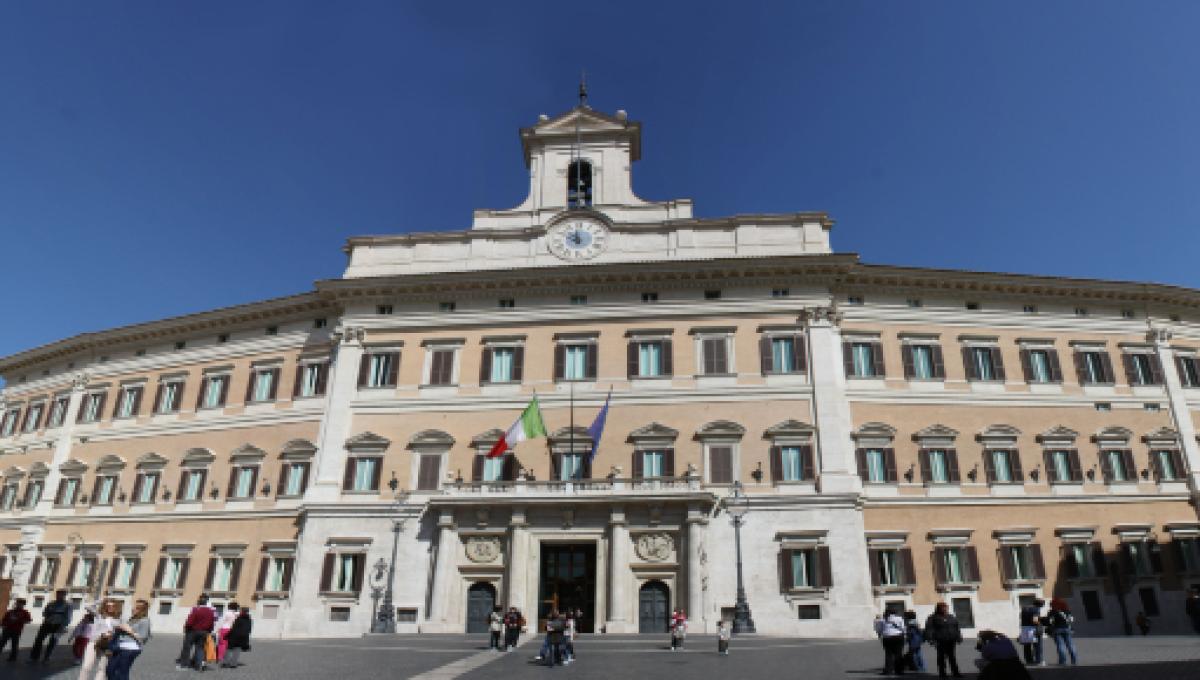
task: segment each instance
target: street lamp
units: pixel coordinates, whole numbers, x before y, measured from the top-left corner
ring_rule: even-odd
[[[756,632],[744,590],[740,530],[749,507],[749,498],[744,494],[740,481],[735,481],[732,494],[724,500],[724,506],[729,513],[735,530],[736,564],[737,588],[735,608],[732,630],[734,634]]]
[[[403,519],[392,519],[393,542],[391,559],[387,566],[387,579],[382,600],[379,605],[371,627],[371,633],[388,633],[392,634],[396,633],[395,610],[393,603],[393,588],[399,537],[403,526]],[[397,511],[405,499],[396,494],[399,484],[394,472],[387,484],[395,499],[395,507]]]

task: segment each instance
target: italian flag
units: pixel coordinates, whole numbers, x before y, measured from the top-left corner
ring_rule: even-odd
[[[520,442],[537,437],[543,437],[547,434],[538,403],[536,395],[535,395],[516,421],[503,435],[486,455],[489,459],[500,456]]]

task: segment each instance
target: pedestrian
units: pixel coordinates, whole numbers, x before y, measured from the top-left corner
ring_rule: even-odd
[[[1052,598],[1050,605],[1050,613],[1048,617],[1049,631],[1055,642],[1059,665],[1065,665],[1068,654],[1073,665],[1078,663],[1076,648],[1073,641],[1073,617],[1066,602],[1060,598]]]
[[[505,651],[515,649],[518,643],[520,635],[526,623],[525,619],[516,607],[510,607],[504,618],[505,640]]]
[[[722,620],[718,622],[717,634],[718,646],[718,654],[724,656],[729,654],[729,644],[731,637],[730,627],[727,621]]]
[[[875,622],[876,627],[875,632],[881,642],[884,652],[884,664],[881,671],[881,675],[902,675],[904,671],[905,620],[893,610],[889,608]]]
[[[38,630],[31,650],[30,663],[35,663],[40,660],[44,662],[48,662],[59,637],[68,624],[70,619],[71,609],[66,600],[67,594],[65,590],[58,590],[55,594],[55,599],[44,607],[42,611],[43,621]],[[43,656],[42,649],[47,637],[49,639]]]
[[[251,650],[250,640],[252,628],[252,622],[249,608],[241,607],[226,636],[228,642],[225,657],[221,664],[222,668],[235,668],[241,666],[240,659],[240,654]]]
[[[980,669],[979,680],[1030,680],[1030,676],[1018,655],[1017,651],[1011,640],[1002,634],[991,630],[984,630],[979,633],[976,648],[981,653],[981,659],[976,662]]]
[[[925,625],[925,639],[935,646],[939,678],[947,678],[947,664],[953,677],[958,678],[964,677],[959,670],[956,655],[956,648],[963,640],[959,623],[956,617],[949,612],[949,608],[946,603],[942,602],[936,605],[935,610],[927,619]]]
[[[11,641],[12,650],[8,660],[11,662],[16,661],[18,652],[19,640],[25,626],[33,620],[25,608],[26,600],[22,598],[16,599],[12,608],[8,610],[0,620],[0,653],[2,653],[5,646]]]
[[[74,628],[68,640],[72,645],[72,651],[76,666],[82,662],[86,648],[93,635],[92,631],[94,626],[95,618],[94,612],[90,611],[86,611],[80,621]]]
[[[487,622],[489,633],[489,650],[498,652],[501,648],[501,642],[505,629],[504,621],[505,617],[501,606],[494,606],[492,611],[487,615]]]
[[[138,600],[135,604],[134,611],[127,623],[116,623],[113,632],[114,639],[109,648],[111,655],[107,663],[106,670],[107,680],[128,680],[132,664],[141,653],[152,635],[148,613],[149,603],[144,600]]]
[[[1185,612],[1191,623],[1195,632],[1200,634],[1200,586],[1194,586],[1185,602]]]
[[[924,635],[917,621],[917,615],[915,611],[909,610],[902,615],[905,621],[905,635],[907,647],[906,657],[907,663],[905,668],[922,673],[926,672],[926,666],[923,658],[922,649],[924,642]]]
[[[1022,608],[1019,615],[1020,628],[1019,635],[1019,641],[1022,645],[1025,665],[1045,665],[1043,657],[1043,631],[1041,623],[1041,610],[1045,605],[1045,601],[1041,599],[1035,599],[1030,603]]]
[[[1145,636],[1149,634],[1151,627],[1150,621],[1143,611],[1139,611],[1136,617],[1136,623],[1142,635]]]
[[[564,640],[564,665],[574,662],[575,652],[573,642],[575,637],[577,622],[574,612],[569,610],[565,615]]]
[[[117,601],[106,599],[100,602],[96,609],[96,615],[92,628],[92,636],[90,642],[85,649],[78,678],[82,680],[106,680],[107,668],[109,660],[109,649],[113,633],[120,621],[120,609]]]
[[[211,634],[215,623],[215,610],[208,605],[208,599],[206,595],[202,595],[198,598],[196,606],[191,608],[184,624],[184,637],[180,655],[177,661],[177,669],[184,670],[191,668],[199,671],[206,667],[205,643]]]
[[[240,612],[240,607],[236,600],[228,603],[215,627],[217,631],[217,640],[216,659],[218,663],[223,662],[227,647],[226,637],[233,624],[239,616]]]
[[[546,641],[547,646],[545,655],[550,667],[563,664],[563,647],[565,624],[564,617],[555,611],[551,615],[547,622],[546,628],[547,632]]]
[[[686,636],[687,622],[686,613],[681,609],[676,609],[672,616],[670,624],[670,632],[671,650],[675,651],[683,648],[684,641]]]

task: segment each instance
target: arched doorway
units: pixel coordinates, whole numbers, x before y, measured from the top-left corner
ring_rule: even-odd
[[[639,633],[648,634],[659,634],[667,632],[670,613],[669,608],[670,594],[669,587],[663,582],[655,580],[649,581],[642,585],[639,591]]]
[[[489,632],[489,616],[496,604],[496,589],[491,583],[479,582],[471,585],[468,591],[466,632],[470,634],[482,634]]]

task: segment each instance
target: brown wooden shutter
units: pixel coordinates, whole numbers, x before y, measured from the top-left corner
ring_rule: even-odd
[[[525,349],[524,346],[518,346],[513,348],[512,372],[512,380],[519,383],[523,381],[523,369]]]
[[[587,344],[586,349],[586,360],[585,377],[590,380],[596,379],[598,372],[598,342],[592,342]]]
[[[198,391],[195,408],[198,410],[204,406],[204,397],[212,377],[206,376],[201,378],[200,387]]]
[[[1137,378],[1137,373],[1133,355],[1127,352],[1123,352],[1121,356],[1123,367],[1128,384],[1132,386],[1141,384]]]
[[[1136,466],[1132,450],[1126,449],[1121,452],[1123,462],[1126,472],[1127,477],[1132,481],[1135,481],[1140,476]]]
[[[294,558],[285,558],[281,560],[282,571],[281,586],[283,592],[287,592],[291,590],[292,577],[294,566]]]
[[[112,557],[109,563],[109,575],[107,585],[109,589],[115,587],[118,569],[121,561],[119,557]],[[93,575],[94,577],[94,570]]]
[[[305,364],[298,364],[295,370],[292,395],[293,399],[294,399],[300,396],[305,368]]]
[[[994,457],[990,449],[984,449],[982,455],[986,479],[989,484],[995,483],[997,478],[994,462]]]
[[[930,458],[930,449],[922,448],[918,450],[918,456],[922,479],[927,484],[933,482],[932,469]]]
[[[1190,358],[1180,356],[1176,356],[1175,359],[1176,367],[1181,383],[1183,387],[1195,387],[1191,379],[1188,369],[1188,362]]]
[[[1186,478],[1187,472],[1187,468],[1180,450],[1178,448],[1170,451],[1171,456],[1176,475],[1176,479]]]
[[[725,446],[709,446],[709,460],[710,464],[709,473],[709,482],[715,484],[725,484],[733,482],[732,469],[732,451],[731,447]]]
[[[1160,575],[1163,571],[1163,565],[1161,551],[1161,547],[1159,543],[1151,540],[1146,542],[1146,545],[1151,565],[1152,572]]]
[[[1052,348],[1045,350],[1049,364],[1050,382],[1059,383],[1063,382],[1063,376],[1062,369],[1057,350]]]
[[[662,376],[673,376],[673,342],[670,338],[660,341],[661,351],[661,359],[660,363]]]
[[[78,564],[81,558],[75,556],[71,561],[68,571],[66,583],[68,587],[73,585]]]
[[[289,462],[285,460],[282,463],[279,471],[278,480],[276,487],[276,496],[278,497],[284,494],[285,490],[290,466]]]
[[[1074,544],[1064,544],[1061,549],[1061,560],[1068,578],[1077,578],[1080,574],[1080,565],[1075,557]]]
[[[217,561],[218,558],[213,557],[209,559],[204,582],[204,590],[211,591],[213,583]]]
[[[1151,354],[1149,355],[1150,376],[1151,384],[1156,385],[1160,385],[1164,384],[1165,380],[1162,363],[1156,354]]]
[[[276,400],[281,376],[281,368],[273,368],[269,370],[271,377],[270,387],[268,395],[268,400],[272,401]],[[226,378],[222,385],[221,404],[224,404],[225,383],[229,380]]]
[[[883,449],[885,464],[885,481],[893,483],[898,480],[895,452],[893,448]]]
[[[808,371],[807,362],[806,337],[803,333],[799,333],[794,336],[794,349],[796,372],[804,372]]]
[[[997,346],[989,348],[990,356],[992,362],[993,368],[994,379],[1003,382],[1006,378],[1005,368],[1001,348]]]
[[[1012,557],[1013,546],[1001,545],[997,552],[1002,580],[1006,582],[1014,580],[1014,571],[1011,557]]]
[[[30,574],[33,576],[40,576],[40,568],[43,561],[40,556],[34,559]],[[42,579],[44,583],[47,580]]]
[[[898,550],[898,555],[901,568],[900,583],[905,586],[915,586],[917,582],[916,577],[911,548],[905,547]]]
[[[556,344],[554,350],[554,376],[556,380],[561,380],[565,379],[565,364],[566,346],[562,344]]]
[[[344,470],[343,483],[343,491],[353,491],[354,480],[355,476],[356,458],[352,457],[347,458]]]
[[[481,355],[479,384],[486,384],[491,382],[491,376],[493,353],[493,348],[489,347],[483,347]]]
[[[503,481],[516,481],[517,463],[515,456],[510,453],[503,456],[502,473],[501,477]]]
[[[562,467],[561,463],[563,454],[561,453],[552,453],[550,456],[550,465],[551,463],[549,479],[555,481],[560,479]]]
[[[868,468],[866,460],[866,449],[862,448],[856,448],[855,451],[856,462],[859,475],[863,482],[869,481]]]
[[[358,387],[362,388],[368,386],[371,358],[372,354],[364,352],[360,359],[360,363],[358,377]]]
[[[323,593],[332,591],[332,578],[335,565],[336,555],[333,553],[327,553],[324,557],[320,580],[319,591]]]
[[[352,586],[353,591],[356,595],[360,593],[363,585],[366,562],[366,554],[354,555],[354,570]]]
[[[94,481],[91,500],[91,505],[96,505],[97,501],[98,492],[100,488],[103,476],[98,474]]]
[[[977,551],[974,546],[966,546],[965,552],[967,559],[967,565],[969,573],[969,580],[973,582],[979,582],[981,579]]]
[[[935,580],[935,585],[939,587],[943,586],[947,581],[947,574],[945,560],[945,548],[935,548],[932,553],[932,560],[934,568]]]
[[[947,449],[946,452],[947,459],[948,479],[950,483],[960,483],[961,479],[960,474],[960,468],[956,449]]]
[[[439,487],[440,469],[440,456],[436,455],[420,455],[418,471],[418,490],[437,490]],[[379,462],[381,467],[382,461]]]
[[[802,479],[805,481],[814,481],[816,477],[813,449],[812,445],[804,445],[799,447]]]
[[[931,344],[932,364],[932,374],[935,379],[945,379],[945,367],[942,349],[939,344]]]
[[[663,454],[663,477],[671,478],[675,476],[675,467],[674,463],[675,457],[675,451],[673,448],[663,449],[662,456]]]
[[[300,493],[302,494],[306,491],[308,482],[311,463],[306,462],[301,465],[301,475]]]
[[[1035,376],[1033,372],[1030,350],[1022,347],[1019,351],[1019,356],[1022,369],[1022,373],[1025,381],[1029,383],[1035,382]]]
[[[171,411],[176,412],[180,410],[182,401],[187,382],[181,379],[177,384],[177,388],[171,406]]]
[[[1073,481],[1079,482],[1083,480],[1083,474],[1078,450],[1073,449],[1068,451],[1071,479]]]
[[[1038,543],[1029,545],[1033,578],[1038,579],[1043,579],[1046,577],[1045,564],[1041,547]]]
[[[633,479],[642,479],[644,475],[643,472],[643,452],[635,449],[632,454],[631,469]]]
[[[387,378],[386,386],[393,387],[398,385],[398,374],[401,357],[401,353],[397,352],[390,353],[391,359],[389,366],[389,370]]]
[[[235,558],[231,560],[231,571],[228,589],[231,592],[235,592],[238,590],[238,586],[242,569],[242,558]]]
[[[855,376],[853,355],[853,344],[849,341],[843,341],[842,345],[843,353],[843,359],[845,375],[849,377]]]
[[[1115,383],[1115,375],[1112,364],[1111,357],[1108,351],[1100,352],[1101,363],[1104,375],[1104,383]]]
[[[473,456],[472,467],[472,481],[478,482],[483,481],[483,474],[485,462],[485,456],[481,454],[477,454]]]
[[[1099,458],[1099,462],[1103,480],[1107,483],[1113,479],[1113,472],[1108,452],[1104,449],[1100,449],[1098,453]]]
[[[1085,385],[1090,384],[1085,353],[1077,348],[1073,353],[1073,358],[1076,370],[1078,381],[1080,385]]]
[[[794,551],[789,549],[780,550],[779,557],[779,566],[781,590],[785,592],[793,589],[794,585],[792,563],[792,556]]]
[[[972,347],[964,346],[962,352],[965,375],[968,380],[978,380],[979,376],[978,369],[973,360],[972,351]]]
[[[883,378],[886,377],[886,371],[882,344],[879,342],[874,342],[871,344],[872,364],[873,377]]]
[[[914,349],[912,345],[904,343],[901,347],[901,353],[904,376],[907,380],[915,377],[915,370],[913,353]]]
[[[148,476],[147,479],[151,485],[151,490],[150,494],[151,502],[156,502],[158,494],[158,487],[162,472],[159,472]]]
[[[167,561],[168,557],[160,557],[158,562],[154,579],[154,589],[158,589],[162,588],[162,584]]]
[[[233,498],[236,490],[236,481],[240,468],[236,466],[231,467],[226,496],[226,499]]]
[[[1023,482],[1024,478],[1023,469],[1021,463],[1019,451],[1016,449],[1011,449],[1009,452],[1009,458],[1013,480],[1016,482]]]
[[[76,422],[79,423],[83,422],[83,419],[87,409],[87,405],[88,401],[92,396],[85,394],[81,397]],[[5,426],[7,426],[8,420],[14,418],[14,416],[11,411],[0,421]]]
[[[823,588],[831,588],[834,584],[832,574],[832,568],[829,548],[826,546],[819,546],[815,551],[817,560],[818,580],[817,586]]]
[[[879,565],[879,555],[880,551],[876,549],[868,549],[868,562],[870,578],[872,586],[883,586],[881,573]]]
[[[187,470],[182,470],[180,476],[176,496],[176,501],[178,502],[183,499],[185,493],[188,476],[192,473]]]
[[[55,495],[54,502],[55,506],[63,505],[63,497],[65,493],[66,483],[66,479],[62,477],[59,482]]]
[[[632,340],[627,343],[627,378],[632,379],[639,376],[639,344],[636,340]]]
[[[318,364],[317,373],[317,377],[315,395],[325,395],[328,378],[328,374],[330,367],[330,363],[326,362]]]
[[[145,481],[145,473],[138,473],[135,477],[135,481],[131,496],[131,502],[136,502],[140,497],[140,491]]]
[[[769,450],[769,462],[771,475],[773,482],[779,482],[783,481],[782,451],[782,447],[778,446],[771,446]]]
[[[380,488],[381,477],[383,464],[383,458],[381,457],[376,459],[376,465],[374,466],[373,475],[371,483],[371,491],[378,491]],[[437,456],[429,456],[433,458],[437,461]]]
[[[131,412],[131,417],[137,417],[140,412],[140,406],[144,390],[144,388],[140,386],[133,389],[133,400]]]
[[[764,334],[759,338],[760,364],[760,369],[763,376],[772,372],[778,368],[774,366],[772,348],[772,338]]]
[[[265,556],[260,559],[260,569],[257,577],[256,592],[264,592],[270,563],[270,558]]]
[[[178,579],[176,586],[177,589],[182,590],[186,587],[188,574],[190,567],[191,558],[182,558],[180,561],[180,567]]]

